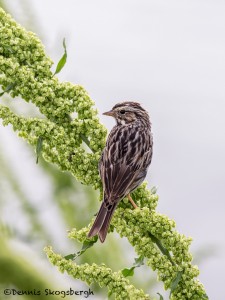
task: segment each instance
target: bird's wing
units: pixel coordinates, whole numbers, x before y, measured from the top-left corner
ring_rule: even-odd
[[[147,133],[143,130],[139,130],[135,127],[130,126],[115,126],[109,136],[99,164],[100,175],[103,183],[104,191],[107,202],[113,202],[121,199],[138,186],[144,179],[146,175],[148,167],[151,161],[152,151],[151,138],[149,133]]]

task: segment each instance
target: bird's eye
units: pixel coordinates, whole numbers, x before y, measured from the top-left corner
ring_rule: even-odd
[[[125,114],[125,110],[120,110],[120,114]]]

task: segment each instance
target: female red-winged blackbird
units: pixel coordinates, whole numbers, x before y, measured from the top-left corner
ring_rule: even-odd
[[[119,202],[127,195],[132,204],[136,209],[136,205],[129,194],[133,191],[142,183],[146,176],[148,168],[151,162],[153,141],[151,131],[151,125],[148,113],[143,109],[139,103],[133,102],[124,102],[115,105],[111,111],[104,113],[104,114],[115,118],[117,124],[113,128],[109,135],[99,163],[99,170],[101,179],[103,184],[104,194],[104,198],[94,223],[88,235],[89,238],[98,234],[101,242],[104,242],[112,216]]]

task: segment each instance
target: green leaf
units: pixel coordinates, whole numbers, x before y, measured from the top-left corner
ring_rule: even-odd
[[[16,84],[14,83],[12,83],[8,85],[4,91],[0,93],[0,96],[2,96],[7,92],[8,92],[14,88]]]
[[[81,255],[89,248],[91,247],[97,242],[98,238],[97,235],[93,240],[89,241],[91,240],[84,241],[83,245],[82,246],[81,250],[76,253],[67,255],[68,256],[64,256],[65,259],[70,260],[74,260]]]
[[[143,255],[137,258],[135,258],[135,261],[132,267],[130,268],[126,268],[121,271],[124,277],[133,276],[134,274],[134,269],[138,267],[139,267],[144,264],[144,257]]]
[[[42,149],[43,139],[41,135],[38,139],[36,147],[36,153],[37,157],[36,160],[36,164],[38,164],[39,157],[41,153]]]
[[[151,189],[151,194],[156,194],[157,191],[157,187],[155,186],[154,185]]]
[[[159,300],[164,300],[163,296],[159,293],[156,293],[160,296]]]
[[[65,64],[67,60],[67,51],[66,47],[65,38],[63,40],[64,53],[60,60],[59,61],[57,65],[55,73],[54,72],[53,76],[57,74],[61,71]]]
[[[174,263],[168,250],[162,245],[161,241],[149,232],[149,235],[152,241],[153,242],[154,242],[162,253],[163,255],[167,256],[167,257],[170,261],[173,264],[171,265],[175,265],[175,263]]]
[[[182,277],[183,271],[178,271],[176,276],[171,283],[170,288],[171,290],[170,295],[171,297],[171,295],[177,287]]]
[[[86,136],[81,133],[80,132],[80,136],[84,143],[86,143],[87,146],[93,151],[91,148],[90,142]]]
[[[128,268],[123,269],[122,272],[122,273],[124,277],[133,276],[134,275],[134,271],[135,267],[131,267],[131,268],[128,269]]]
[[[67,260],[73,260],[76,255],[75,252],[74,254],[70,254],[63,257]]]
[[[132,265],[136,268],[137,267],[141,267],[139,266],[144,265],[144,256],[143,255],[139,256],[141,257],[135,258],[135,263]]]

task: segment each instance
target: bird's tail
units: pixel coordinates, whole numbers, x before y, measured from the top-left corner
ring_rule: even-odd
[[[111,219],[116,207],[116,204],[114,204],[107,208],[105,205],[104,201],[103,201],[100,208],[96,218],[89,233],[88,232],[88,237],[92,237],[98,234],[99,238],[102,243],[104,242],[108,231],[108,229]]]

